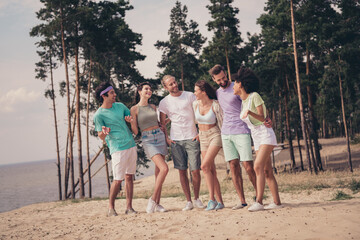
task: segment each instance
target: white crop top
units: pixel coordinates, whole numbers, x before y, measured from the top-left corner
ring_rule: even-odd
[[[212,105],[210,109],[205,115],[201,115],[199,111],[199,107],[198,106],[195,112],[195,117],[198,123],[201,124],[215,124],[216,122],[216,116],[214,112],[213,113]]]

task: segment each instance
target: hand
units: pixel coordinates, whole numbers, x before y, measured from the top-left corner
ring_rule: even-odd
[[[133,117],[131,116],[125,116],[125,121],[131,123],[133,121]]]
[[[264,122],[265,127],[270,128],[272,127],[272,120],[268,117],[267,116]]]
[[[242,118],[243,119],[244,119],[248,116],[249,110],[246,110],[243,115]]]
[[[170,145],[171,147],[171,143],[174,143],[175,145],[175,142],[169,138],[167,138],[166,141],[169,147]]]
[[[192,140],[193,141],[198,140],[196,141],[200,142],[199,137],[199,135],[195,136]]]
[[[107,127],[103,126],[102,127],[102,133],[106,135],[108,135],[110,133],[111,129]]]

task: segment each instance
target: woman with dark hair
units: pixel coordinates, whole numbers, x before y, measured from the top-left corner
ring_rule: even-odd
[[[197,101],[194,101],[193,106],[196,121],[198,125],[199,131],[200,146],[202,158],[201,168],[204,173],[209,193],[210,199],[205,210],[207,211],[212,210],[219,210],[225,207],[223,203],[219,182],[217,178],[216,169],[214,160],[219,151],[222,147],[221,133],[220,131],[222,123],[222,111],[216,97],[216,92],[205,80],[201,80],[195,83],[194,91]],[[214,199],[216,194],[217,201]]]
[[[246,123],[251,131],[251,135],[253,140],[256,153],[256,158],[254,162],[254,168],[256,175],[256,202],[247,209],[250,211],[257,211],[267,209],[273,209],[282,208],[278,190],[278,186],[274,175],[270,157],[273,149],[277,144],[275,133],[272,128],[265,127],[264,123],[266,116],[266,108],[263,100],[257,92],[259,88],[259,79],[251,69],[243,67],[242,66],[234,76],[235,82],[233,89],[234,89],[234,94],[239,95],[242,100],[242,110],[239,117]],[[273,203],[263,207],[263,197],[265,185],[265,178],[269,187],[273,197]]]
[[[152,160],[155,164],[155,186],[153,195],[149,199],[146,211],[147,213],[160,212],[164,212],[167,210],[162,206],[160,204],[160,199],[162,186],[168,171],[168,166],[165,161],[165,157],[168,153],[164,132],[160,129],[158,119],[156,108],[153,104],[149,104],[149,100],[152,95],[152,89],[149,82],[145,82],[138,85],[135,98],[138,103],[130,109],[131,115],[133,117],[133,121],[131,121],[131,128],[134,134],[137,136],[139,127],[142,134],[142,141],[143,147],[148,158]]]

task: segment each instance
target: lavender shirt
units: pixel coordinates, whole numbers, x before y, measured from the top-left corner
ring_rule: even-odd
[[[250,131],[247,126],[245,122],[240,119],[240,115],[242,103],[242,101],[238,95],[234,95],[233,90],[234,83],[233,82],[225,89],[220,87],[216,92],[219,103],[223,111],[223,123],[221,131],[221,134],[226,135],[246,134],[250,134]]]

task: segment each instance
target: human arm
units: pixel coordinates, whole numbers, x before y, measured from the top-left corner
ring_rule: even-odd
[[[171,140],[168,136],[166,129],[166,121],[167,117],[165,113],[161,112],[160,113],[160,123],[165,135],[165,138],[168,145],[172,145],[170,144],[175,142]]]
[[[270,128],[272,128],[272,120],[267,116],[265,119],[264,123],[265,127]]]
[[[130,115],[132,118],[132,122],[130,119],[131,128],[132,132],[136,135],[138,134],[138,130],[137,117],[137,107],[136,105],[132,107],[131,106],[130,113],[132,115]]]
[[[255,113],[249,110],[246,110],[242,117],[243,119],[247,117],[249,115],[258,120],[262,122],[266,121],[265,120],[264,114],[263,107],[264,106],[260,105],[256,107],[256,109],[257,113]]]
[[[98,137],[102,140],[104,141],[107,135],[110,133],[111,129],[107,127],[103,126],[102,127],[102,131],[98,131]]]

